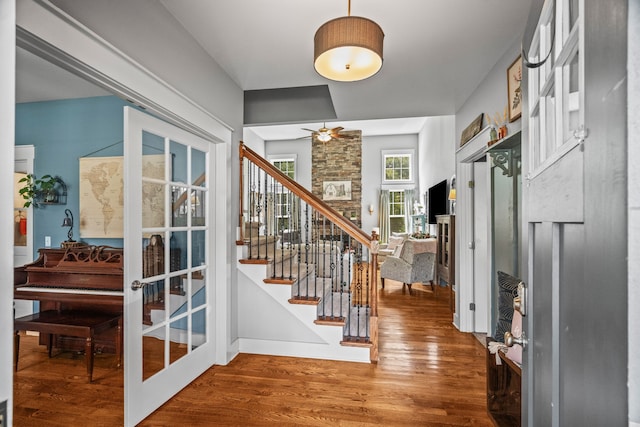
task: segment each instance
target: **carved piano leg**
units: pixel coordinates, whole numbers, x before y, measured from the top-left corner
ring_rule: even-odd
[[[123,318],[124,317],[120,316],[118,321],[116,339],[116,345],[117,363],[117,367],[121,367],[122,361],[123,336]]]
[[[53,345],[54,339],[54,334],[47,334],[48,343],[47,345],[48,353],[48,357],[51,358],[52,356]]]
[[[17,373],[18,367],[19,348],[20,340],[20,333],[17,329],[15,332],[14,339],[14,368]]]
[[[92,381],[92,376],[94,357],[94,344],[92,336],[86,338],[85,349],[85,358],[87,366],[87,373],[90,384]]]

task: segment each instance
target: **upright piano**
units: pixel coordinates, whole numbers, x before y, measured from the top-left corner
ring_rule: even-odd
[[[21,300],[32,300],[40,302],[40,311],[49,310],[70,310],[97,311],[112,314],[123,315],[123,249],[106,246],[79,245],[74,247],[62,248],[39,248],[39,257],[35,262],[14,268],[14,298]],[[95,338],[95,347],[97,351],[108,353],[116,353],[116,335],[113,328]],[[65,336],[55,336],[54,346],[61,349],[79,351],[84,350],[84,339]],[[46,344],[46,337],[40,336],[40,344]]]

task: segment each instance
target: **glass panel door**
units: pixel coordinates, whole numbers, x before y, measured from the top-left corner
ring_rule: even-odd
[[[125,357],[125,424],[136,424],[213,364],[213,312],[209,278],[211,274],[210,229],[209,183],[210,155],[208,142],[136,110],[126,108],[125,113],[125,279],[126,352]]]

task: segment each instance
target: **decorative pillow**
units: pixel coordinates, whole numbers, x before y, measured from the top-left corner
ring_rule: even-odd
[[[518,311],[514,311],[511,326],[511,332],[514,337],[520,337],[522,333],[522,315]],[[511,348],[508,349],[506,356],[507,357],[516,363],[520,365],[522,364],[522,346],[518,344],[514,344]]]
[[[405,244],[401,244],[397,246],[394,251],[393,254],[394,257],[398,257],[399,258],[402,251],[403,245]]]
[[[498,281],[498,318],[496,326],[495,339],[500,342],[504,342],[504,333],[511,330],[511,325],[514,311],[513,306],[513,300],[517,295],[517,288],[521,280],[501,271],[497,271]]]
[[[387,249],[392,250],[394,250],[405,241],[402,237],[393,236],[389,236],[388,244]]]
[[[403,239],[403,241],[409,238],[409,233],[403,232],[393,232],[392,231],[391,236],[395,237],[399,237]]]

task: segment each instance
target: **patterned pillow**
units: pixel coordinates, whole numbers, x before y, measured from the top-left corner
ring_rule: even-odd
[[[517,288],[521,280],[501,271],[498,271],[498,318],[496,326],[495,339],[500,342],[504,342],[504,333],[511,330],[511,325],[514,311],[513,306],[513,300],[517,295]]]
[[[387,249],[391,250],[395,250],[397,246],[401,245],[404,241],[403,237],[390,236],[388,240],[388,244]]]

